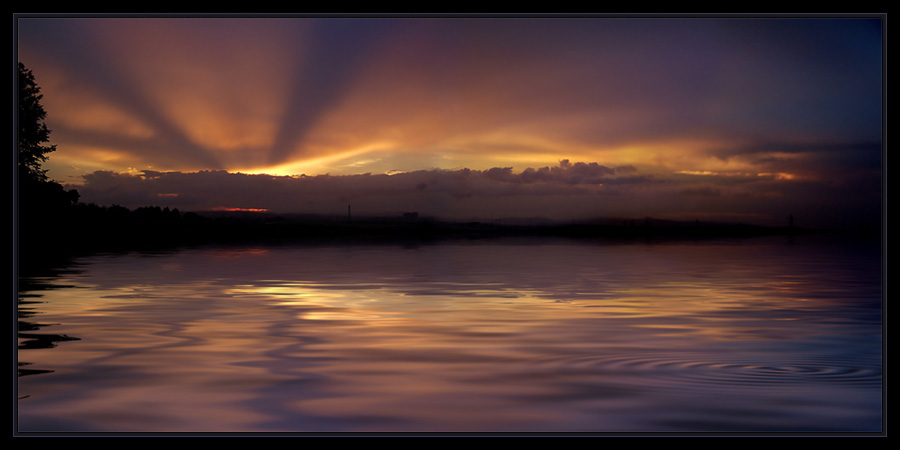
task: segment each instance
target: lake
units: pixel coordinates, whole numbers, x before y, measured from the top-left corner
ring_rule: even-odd
[[[251,432],[340,433],[344,432],[575,433],[866,433],[883,431],[882,263],[879,245],[817,236],[774,236],[757,238],[661,241],[600,241],[553,239],[481,239],[428,243],[249,245],[187,247],[171,251],[103,253],[82,256],[54,275],[20,279],[17,427],[19,433],[40,432]]]

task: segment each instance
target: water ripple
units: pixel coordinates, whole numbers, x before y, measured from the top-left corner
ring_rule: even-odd
[[[691,387],[708,389],[716,385],[724,387],[748,387],[755,386],[766,387],[806,385],[814,383],[837,383],[848,386],[871,388],[881,388],[882,374],[880,361],[848,360],[820,360],[812,359],[801,361],[780,362],[753,360],[737,361],[722,361],[700,355],[666,355],[662,354],[610,357],[583,357],[554,361],[555,371],[562,367],[572,370],[609,374],[621,377],[630,376],[633,382],[647,382],[673,384],[686,388]]]

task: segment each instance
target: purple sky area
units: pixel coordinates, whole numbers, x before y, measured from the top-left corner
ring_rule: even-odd
[[[882,197],[883,25],[880,17],[776,18],[609,18],[587,17],[481,18],[469,17],[348,18],[244,17],[215,18],[20,16],[16,20],[18,59],[32,70],[41,89],[55,151],[45,166],[53,179],[78,189],[84,202],[133,207],[155,205],[190,210],[241,208],[282,212],[342,214],[350,203],[358,214],[398,214],[407,210],[444,218],[539,217],[569,219],[610,216],[734,221],[780,225],[792,214],[800,225],[847,224],[878,220]]]

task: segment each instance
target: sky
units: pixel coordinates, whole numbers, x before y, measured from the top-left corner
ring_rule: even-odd
[[[156,205],[182,210],[243,209],[287,213],[346,214],[348,204],[359,214],[391,215],[409,211],[445,219],[532,217],[569,221],[602,217],[641,217],[783,225],[792,215],[798,225],[855,225],[861,221],[878,221],[882,204],[883,136],[883,31],[880,17],[549,17],[290,17],[95,17],[22,15],[16,18],[17,58],[32,70],[42,91],[54,151],[45,165],[50,177],[79,191],[82,202],[133,207]]]

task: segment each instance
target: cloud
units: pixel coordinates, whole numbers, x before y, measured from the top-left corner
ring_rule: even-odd
[[[838,184],[827,181],[788,179],[771,174],[763,176],[744,174],[643,174],[632,166],[614,166],[563,160],[558,165],[515,171],[506,166],[483,170],[463,169],[453,170],[437,169],[381,174],[290,176],[254,175],[222,171],[176,172],[145,171],[135,174],[98,172],[85,176],[83,184],[76,186],[84,202],[105,205],[116,204],[129,207],[155,205],[195,211],[229,208],[264,210],[275,213],[318,214],[344,216],[350,204],[355,215],[396,216],[408,211],[447,220],[456,220],[540,217],[557,220],[579,220],[603,217],[654,217],[687,220],[698,218],[728,220],[743,217],[755,223],[777,225],[790,214],[815,223],[834,223],[838,220],[874,220],[880,198],[868,179]],[[845,216],[836,211],[853,211],[857,215]]]
[[[498,208],[509,214],[527,216],[536,212],[530,207],[551,196],[558,205],[549,212],[567,219],[582,215],[583,211],[565,209],[575,200],[599,196],[604,182],[616,182],[619,175],[632,175],[637,170],[630,166],[610,167],[594,163],[570,162],[564,159],[558,166],[529,169],[515,174],[511,168],[493,168],[486,170],[461,169],[457,170],[436,169],[386,174],[291,176],[254,175],[221,171],[202,171],[193,173],[144,171],[138,174],[122,174],[100,171],[84,176],[82,185],[76,186],[85,202],[135,207],[161,203],[184,210],[204,210],[220,207],[263,209],[283,213],[341,214],[350,202],[356,212],[372,214],[394,214],[400,211],[418,210],[425,214],[448,218],[485,215],[489,203],[498,202]]]

